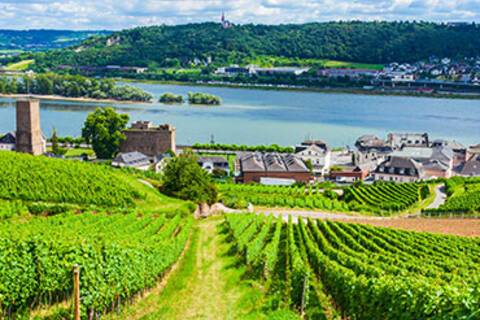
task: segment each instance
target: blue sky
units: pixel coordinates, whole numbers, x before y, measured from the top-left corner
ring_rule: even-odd
[[[355,19],[364,20],[412,20],[447,21],[470,21],[480,22],[480,0],[315,0],[150,0],[0,0],[0,28],[19,29],[49,28],[54,29],[107,29],[116,30],[141,25],[168,24],[180,24],[192,22],[219,21],[222,10],[226,12],[227,18],[236,23],[264,23],[268,24],[291,23],[300,23],[314,21],[349,20]]]

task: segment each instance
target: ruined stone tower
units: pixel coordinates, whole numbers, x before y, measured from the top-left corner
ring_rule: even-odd
[[[34,155],[40,155],[46,152],[46,142],[42,135],[40,124],[40,115],[39,100],[35,99],[27,99],[25,100],[17,100],[16,105],[16,151],[19,152],[28,153]]]
[[[125,153],[137,151],[152,157],[170,151],[176,152],[176,139],[175,128],[168,124],[158,126],[154,126],[150,121],[138,121],[132,124],[131,128],[124,130],[123,132],[126,137],[126,140],[122,141],[120,147],[120,152]]]

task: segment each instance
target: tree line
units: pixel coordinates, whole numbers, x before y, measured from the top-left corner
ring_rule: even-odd
[[[206,23],[171,26],[160,26],[142,27],[116,32],[109,36],[88,39],[81,44],[81,51],[76,47],[35,54],[36,68],[40,70],[53,69],[60,65],[89,66],[121,65],[128,66],[140,66],[152,68],[190,66],[194,60],[204,64],[223,65],[233,63],[240,63],[247,58],[263,55],[292,58],[311,59],[330,59],[371,63],[410,62],[426,59],[431,56],[446,57],[476,57],[480,49],[480,28],[477,24],[456,25],[421,22],[369,22],[352,21],[348,22],[338,22],[278,25],[236,25],[226,30],[216,23]]]
[[[149,101],[153,98],[150,94],[138,88],[126,85],[122,86],[116,85],[114,80],[108,79],[97,79],[85,77],[77,75],[62,75],[50,73],[45,74],[29,75],[9,78],[5,77],[0,77],[0,94],[27,94],[50,95],[57,95],[65,97],[104,99],[109,99],[125,101]]]

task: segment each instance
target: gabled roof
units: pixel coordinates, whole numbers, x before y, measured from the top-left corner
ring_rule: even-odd
[[[16,142],[16,136],[15,132],[9,132],[7,133],[1,137],[0,138],[0,143],[5,144],[15,144]]]
[[[270,153],[264,154],[256,153],[252,153],[247,155],[240,159],[242,171],[247,172],[307,172],[309,171],[304,162],[299,158],[294,155],[290,154],[284,155],[276,153]]]
[[[466,176],[480,176],[480,155],[477,155],[473,157],[473,158],[466,162],[460,173],[461,175]]]
[[[150,164],[149,158],[145,155],[142,153],[135,151],[134,152],[124,153],[119,154],[113,161],[115,163],[122,163],[131,166],[145,166]]]
[[[305,150],[309,150],[319,154],[325,154],[328,150],[328,148],[322,148],[317,145],[317,144],[314,144],[310,145],[304,145],[296,146],[295,149],[295,153],[299,153],[305,151]]]

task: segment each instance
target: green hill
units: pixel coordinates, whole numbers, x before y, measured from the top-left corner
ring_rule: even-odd
[[[410,62],[425,59],[431,56],[448,57],[470,57],[477,56],[480,49],[480,27],[474,24],[457,26],[424,22],[352,22],[311,23],[298,25],[236,25],[226,30],[216,23],[206,23],[171,26],[160,26],[142,27],[116,32],[108,36],[88,39],[81,44],[67,49],[52,51],[35,57],[38,69],[52,68],[62,64],[95,66],[116,65],[174,67],[189,65],[195,58],[205,61],[212,59],[214,65],[249,61],[258,56],[267,56],[306,59],[326,59],[369,63]]]
[[[90,205],[114,209],[125,208],[138,208],[144,210],[166,210],[175,209],[186,204],[185,202],[169,198],[141,182],[133,175],[101,165],[42,157],[35,157],[28,155],[10,152],[0,152],[0,199],[17,201],[57,203],[61,204]]]
[[[20,51],[44,51],[50,49],[67,47],[68,46],[75,45],[90,37],[94,36],[107,35],[111,33],[110,31],[83,31],[61,30],[0,30],[0,49],[5,51],[5,53],[15,53],[15,50]]]

